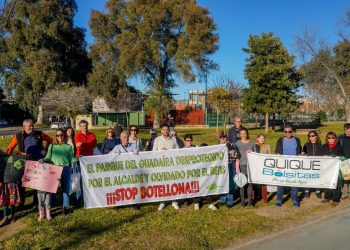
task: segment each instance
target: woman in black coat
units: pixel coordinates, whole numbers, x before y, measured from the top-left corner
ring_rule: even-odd
[[[322,145],[322,155],[333,156],[343,156],[344,154],[343,148],[338,143],[338,139],[337,135],[333,132],[328,132],[326,136],[326,143]],[[324,199],[320,202],[325,203],[332,201],[332,205],[335,206],[339,204],[341,195],[341,180],[338,178],[337,186],[336,189],[326,189]]]

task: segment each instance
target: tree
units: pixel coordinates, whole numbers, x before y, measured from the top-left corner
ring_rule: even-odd
[[[340,96],[345,106],[347,122],[350,122],[350,96],[349,71],[347,68],[349,65],[348,61],[350,48],[349,47],[349,42],[347,38],[343,36],[342,41],[332,48],[324,39],[318,37],[317,32],[312,32],[307,29],[305,29],[302,34],[296,37],[296,46],[300,56],[304,61],[304,68],[308,68],[312,67],[314,69],[313,74],[320,75],[327,75],[327,78],[333,80],[326,82],[338,90],[333,93],[340,93]],[[315,83],[319,90],[325,82],[321,81],[322,82]],[[311,74],[305,74],[303,78],[309,78]],[[347,15],[348,19],[350,20],[350,15]]]
[[[164,92],[164,90],[154,87],[146,92],[146,98],[144,104],[145,111],[150,114],[153,112],[155,117],[154,116],[154,120],[153,127],[155,128],[159,127],[160,123],[159,123],[164,115],[168,114],[170,108],[174,102],[174,98],[173,100],[172,95],[170,92]]]
[[[41,101],[43,109],[43,113],[47,116],[64,116],[70,119],[71,126],[74,126],[76,116],[81,114],[85,114],[90,111],[92,102],[91,94],[86,87],[81,86],[79,87],[69,87],[49,90],[41,97]]]
[[[86,76],[91,68],[91,63],[87,56],[86,45],[84,39],[84,32],[81,28],[75,27],[73,21],[77,8],[75,0],[33,0],[19,1],[9,0],[5,5],[2,15],[0,17],[0,22],[3,28],[0,34],[0,72],[5,81],[5,87],[9,92],[14,93],[15,100],[24,108],[36,116],[38,114],[40,97],[48,90],[56,88],[62,83],[70,82],[79,85],[86,84]]]
[[[124,86],[119,89],[116,96],[113,98],[112,96],[110,99],[111,104],[111,108],[118,111],[122,111],[126,113],[127,125],[128,126],[129,126],[128,113],[131,111],[139,110],[142,106],[142,99],[143,97],[141,92],[130,86]]]
[[[224,115],[224,128],[226,128],[226,126],[227,114],[231,111],[232,111],[233,107],[236,106],[237,102],[238,99],[234,97],[234,95],[227,90],[229,89],[222,86],[216,86],[208,90],[208,102],[211,107],[212,107],[216,110],[217,118],[217,124],[216,129],[218,132],[219,122],[219,117],[220,113]]]
[[[294,65],[294,57],[290,55],[278,37],[271,33],[262,33],[262,36],[250,35],[248,42],[248,47],[242,50],[250,55],[246,60],[245,73],[245,77],[249,83],[249,87],[244,90],[244,97],[243,101],[245,110],[250,113],[256,112],[265,114],[265,133],[268,133],[268,128],[269,114],[273,113],[286,114],[293,111],[297,108],[297,100],[296,91],[300,85],[300,75],[297,71]]]
[[[92,14],[90,24],[92,24],[93,34],[97,39],[97,43],[104,45],[98,47],[103,49],[98,54],[103,62],[109,55],[113,55],[113,60],[105,60],[112,73],[118,75],[121,79],[133,77],[140,77],[148,86],[153,95],[149,102],[159,101],[157,106],[165,106],[162,101],[165,96],[169,102],[170,89],[175,86],[174,77],[181,77],[186,81],[194,81],[199,72],[208,71],[216,66],[208,57],[217,50],[218,36],[214,33],[216,29],[212,18],[208,16],[209,12],[206,8],[198,6],[194,0],[174,0],[170,1],[158,0],[111,0],[106,3],[107,14],[95,10]],[[154,125],[158,126],[161,114],[157,113],[155,117]],[[114,80],[113,86],[118,86],[118,80]],[[157,108],[155,112],[161,112]],[[98,27],[107,27],[102,29]]]

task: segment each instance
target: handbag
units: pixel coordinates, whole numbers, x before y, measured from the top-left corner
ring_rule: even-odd
[[[70,190],[69,195],[73,194],[71,193],[80,192],[81,190],[81,184],[80,186],[81,180],[81,174],[79,171],[79,166],[77,162],[76,163],[72,163],[70,179]]]
[[[6,165],[5,167],[3,179],[4,183],[16,183],[20,181],[21,181],[24,171],[25,164],[27,157],[26,155],[19,154],[17,155],[13,155],[8,157],[6,161]]]
[[[241,172],[237,173],[234,177],[234,181],[238,187],[242,188],[243,187],[247,184],[247,177],[242,173]]]

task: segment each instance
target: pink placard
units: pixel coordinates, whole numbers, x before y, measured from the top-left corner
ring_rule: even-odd
[[[25,169],[22,182],[22,187],[25,187],[38,190],[52,193],[56,193],[63,169],[63,167],[45,163],[42,164],[36,161],[30,161],[26,161]]]

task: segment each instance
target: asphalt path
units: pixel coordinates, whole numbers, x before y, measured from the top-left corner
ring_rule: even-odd
[[[318,221],[309,225],[298,227],[280,234],[277,234],[270,238],[266,238],[251,244],[236,248],[231,248],[243,250],[249,249],[266,250],[275,250],[279,249],[288,250],[311,250],[315,249],[320,250],[329,250],[333,249],[342,250],[349,250],[350,248],[349,236],[350,218],[350,209],[347,209],[339,215],[330,215],[327,219]]]

